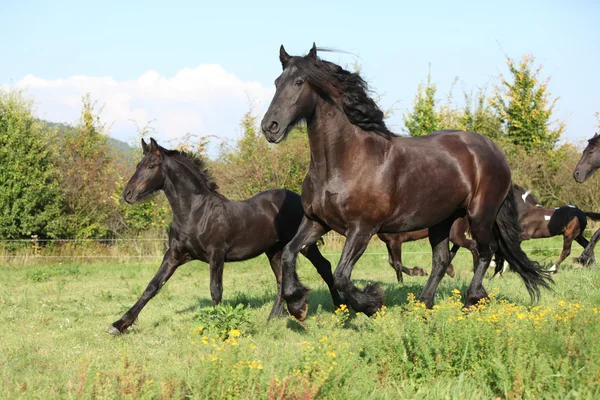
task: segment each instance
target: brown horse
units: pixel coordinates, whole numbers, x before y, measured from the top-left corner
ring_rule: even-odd
[[[509,166],[503,153],[491,140],[473,132],[443,131],[420,137],[400,138],[389,131],[383,120],[383,113],[369,96],[366,82],[358,75],[317,57],[317,49],[314,45],[307,56],[292,57],[281,47],[279,56],[284,71],[275,81],[276,93],[261,123],[263,132],[269,142],[280,143],[297,122],[305,120],[307,124],[311,159],[302,190],[302,200],[305,216],[295,237],[284,247],[282,281],[283,295],[290,313],[300,320],[306,318],[308,289],[300,282],[295,269],[297,255],[304,246],[311,245],[331,229],[347,237],[334,278],[334,286],[343,292],[349,304],[355,310],[372,316],[383,304],[383,293],[377,284],[369,284],[361,291],[351,281],[352,270],[374,234],[405,232],[429,228],[429,240],[433,251],[432,272],[419,298],[428,307],[433,307],[435,292],[450,262],[449,233],[455,219],[466,216],[480,256],[474,266],[475,274],[467,291],[465,306],[471,306],[487,296],[482,281],[494,251],[508,260],[511,268],[521,276],[532,298],[539,297],[539,286],[548,287],[551,280],[539,264],[528,259],[520,247],[518,218]]]
[[[521,228],[521,232],[520,236],[521,240],[525,240],[550,237],[559,235],[563,235],[563,249],[558,259],[549,270],[549,272],[556,272],[557,268],[564,259],[569,256],[573,240],[577,242],[585,249],[589,242],[583,237],[583,233],[587,224],[587,217],[596,220],[600,219],[600,214],[588,212],[585,212],[574,206],[570,205],[554,208],[545,208],[540,205],[538,200],[528,191],[518,185],[514,184],[514,189],[519,198],[518,204],[519,218]]]
[[[386,245],[389,257],[388,261],[396,272],[398,282],[403,282],[402,273],[403,272],[410,276],[426,276],[427,274],[424,269],[419,267],[407,268],[402,264],[401,253],[402,243],[424,239],[429,236],[429,230],[426,228],[416,231],[399,233],[397,234],[390,234],[378,233],[377,235]],[[464,247],[470,250],[475,261],[477,257],[477,246],[475,241],[467,239],[465,233],[468,229],[468,222],[466,218],[459,218],[454,223],[450,231],[449,239],[454,245],[450,251],[450,263],[460,247]],[[454,268],[451,263],[446,270],[447,275],[454,278],[455,272]]]

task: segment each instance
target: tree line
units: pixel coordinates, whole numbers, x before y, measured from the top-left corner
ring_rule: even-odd
[[[140,150],[109,138],[109,129],[101,119],[101,108],[88,94],[83,98],[80,119],[73,125],[47,123],[35,118],[32,103],[22,91],[0,88],[0,239],[59,238],[111,238],[153,236],[164,237],[170,221],[170,208],[163,195],[159,194],[144,202],[131,206],[123,203],[121,192],[141,155]],[[439,100],[437,87],[430,74],[418,88],[411,108],[402,115],[405,135],[418,136],[442,129],[462,129],[478,132],[495,141],[506,154],[512,169],[514,181],[532,189],[545,206],[574,204],[585,210],[600,211],[600,189],[595,185],[576,185],[570,174],[580,154],[572,144],[558,144],[566,123],[553,120],[553,111],[558,99],[549,93],[549,82],[531,55],[518,60],[507,58],[508,76],[499,76],[489,95],[483,88],[461,93],[461,101],[455,101],[454,85],[444,99]],[[305,126],[301,124],[291,132],[286,142],[276,146],[271,145],[263,138],[258,125],[258,118],[251,108],[241,120],[242,135],[235,143],[221,147],[218,157],[209,163],[223,194],[233,199],[245,199],[263,190],[274,188],[287,188],[299,193],[307,170],[310,156]],[[207,139],[188,135],[173,147],[203,152]],[[148,126],[138,129],[139,136],[150,133]]]

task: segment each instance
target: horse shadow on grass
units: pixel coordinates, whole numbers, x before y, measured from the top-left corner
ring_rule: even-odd
[[[384,305],[389,308],[397,306],[402,307],[408,303],[408,295],[412,293],[416,298],[420,294],[425,282],[408,280],[403,283],[389,282],[380,282],[381,287],[385,292]],[[275,299],[275,294],[269,291],[266,291],[261,294],[250,295],[240,292],[236,292],[231,298],[223,300],[222,304],[229,305],[233,307],[242,304],[251,309],[257,309],[267,305],[272,305]],[[324,287],[321,287],[310,290],[309,294],[309,310],[307,316],[314,316],[318,311],[330,312],[334,312],[335,308],[332,301],[330,292]],[[436,296],[436,304],[451,296],[453,290],[457,289],[461,292],[463,299],[469,285],[467,280],[458,278],[441,285],[438,289]],[[198,296],[190,306],[176,311],[177,314],[195,314],[205,308],[214,306],[210,297],[202,297]],[[519,299],[512,299],[511,296],[504,296],[500,294],[497,299],[503,299],[509,302],[518,303]],[[358,287],[364,287],[371,281],[359,279],[355,281]]]

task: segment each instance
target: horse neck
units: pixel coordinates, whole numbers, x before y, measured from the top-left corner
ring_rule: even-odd
[[[362,140],[368,133],[364,132],[359,128],[351,123],[348,118],[340,108],[332,103],[321,98],[319,98],[314,114],[307,120],[307,124],[311,158],[310,167],[320,171],[322,170],[330,172],[344,167],[344,163],[348,162],[348,154],[355,154],[361,145]]]
[[[165,175],[164,191],[167,198],[172,209],[174,221],[183,217],[184,220],[189,218],[191,212],[218,202],[228,201],[225,197],[209,189],[208,184],[200,180],[192,170],[191,172],[188,166],[173,159],[168,159],[165,170]]]

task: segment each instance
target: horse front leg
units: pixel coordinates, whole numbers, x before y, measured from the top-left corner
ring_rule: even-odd
[[[115,335],[125,332],[128,327],[132,325],[137,318],[139,314],[151,298],[153,298],[172,275],[178,267],[188,261],[187,257],[170,247],[165,254],[161,265],[159,269],[148,285],[144,292],[134,305],[118,320],[111,325],[107,331],[109,333]]]
[[[354,266],[366,249],[373,234],[372,232],[355,228],[350,231],[346,236],[346,240],[339,264],[334,273],[334,283],[336,288],[342,292],[350,305],[355,311],[364,313],[370,316],[379,310],[383,304],[384,296],[383,292],[377,283],[367,285],[363,291],[359,289],[351,282],[351,274]]]
[[[302,322],[306,317],[308,310],[307,300],[309,289],[304,286],[300,281],[296,271],[296,259],[298,254],[303,247],[315,244],[329,229],[317,222],[311,220],[304,216],[297,232],[293,238],[284,248],[282,256],[282,293],[288,309],[288,312]]]
[[[594,233],[589,242],[584,238],[582,234],[576,239],[579,244],[585,249],[579,258],[578,256],[574,261],[584,266],[588,266],[595,263],[594,249],[596,244],[600,238],[600,229]]]
[[[210,278],[210,289],[212,301],[214,306],[220,305],[222,299],[223,287],[224,254],[220,253],[214,253],[209,256]]]

